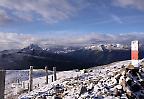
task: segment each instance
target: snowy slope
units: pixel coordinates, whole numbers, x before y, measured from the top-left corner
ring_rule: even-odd
[[[7,99],[11,99],[9,97],[13,96],[14,94],[14,89],[16,88],[12,88],[12,84],[16,84],[17,82],[22,83],[20,82],[27,81],[28,80],[28,76],[29,70],[8,70],[6,71],[5,86],[5,95]],[[43,77],[45,75],[45,71],[41,69],[34,69],[33,72],[33,78],[35,79],[41,77]],[[49,74],[52,74],[52,71],[49,71]]]
[[[126,91],[121,93],[119,96],[119,90],[122,90],[123,88],[121,84],[120,85],[123,76],[123,72],[121,72],[122,68],[125,68],[130,62],[129,60],[127,61],[116,62],[114,63],[102,66],[100,66],[84,70],[79,70],[81,71],[75,70],[59,72],[57,74],[58,79],[56,81],[52,82],[52,75],[49,75],[49,84],[45,84],[45,77],[39,77],[34,79],[34,87],[33,85],[34,90],[30,92],[19,93],[15,98],[16,99],[57,99],[56,97],[59,97],[58,99],[61,99],[60,96],[63,99],[104,99],[102,98],[109,99],[128,99],[126,94],[130,94],[131,91],[126,89]],[[132,92],[137,96],[137,99],[142,99],[138,97],[141,93],[142,95],[144,91],[143,89],[138,89],[141,91]],[[119,75],[120,77],[118,80],[116,79]],[[135,77],[132,77],[132,79],[135,79]],[[25,83],[28,83],[28,81],[25,81]]]

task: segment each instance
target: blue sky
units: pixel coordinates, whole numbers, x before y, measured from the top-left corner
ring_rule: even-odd
[[[55,37],[60,37],[60,38],[69,36],[81,36],[83,37],[87,35],[95,35],[99,34],[106,35],[112,35],[140,33],[140,34],[144,33],[144,0],[0,0],[0,31],[1,35],[5,34],[9,35],[10,34],[15,33],[18,35],[22,35],[27,36],[31,35],[32,37],[34,36],[46,38]]]
[[[0,21],[1,25],[0,30],[2,32],[14,32],[19,33],[38,34],[40,33],[47,34],[51,32],[56,33],[64,31],[70,33],[88,33],[92,32],[107,33],[117,33],[138,32],[143,32],[144,30],[143,25],[144,27],[144,1],[142,0],[52,0],[54,1],[48,0],[1,0],[0,3]]]

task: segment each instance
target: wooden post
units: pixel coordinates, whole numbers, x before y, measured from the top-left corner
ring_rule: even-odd
[[[22,85],[23,89],[25,89],[25,82],[23,80]]]
[[[33,85],[33,79],[32,74],[33,70],[33,66],[30,66],[29,75],[29,92],[32,91]]]
[[[46,84],[48,84],[48,69],[46,65],[45,69],[46,75]]]
[[[53,75],[51,76],[52,78],[52,83],[53,81]]]
[[[29,83],[27,83],[27,88],[29,91]]]
[[[0,70],[0,99],[4,99],[4,95],[5,87],[5,70]]]
[[[53,78],[55,82],[57,80],[56,73],[56,67],[53,67]]]

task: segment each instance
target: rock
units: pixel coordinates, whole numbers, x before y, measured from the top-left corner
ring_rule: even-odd
[[[36,99],[43,99],[41,98],[43,97],[40,96],[36,97]]]
[[[143,80],[139,81],[139,82],[144,89],[144,80]]]
[[[125,80],[124,76],[121,76],[119,80],[119,84],[124,80]]]
[[[88,87],[88,89],[92,89],[93,87],[93,83],[91,83]]]
[[[93,91],[94,87],[92,83],[88,86],[87,90],[89,94],[90,93]]]
[[[123,88],[123,91],[126,91],[126,82],[124,78],[120,83],[120,84]]]
[[[86,73],[89,72],[85,69],[79,71],[82,73]]]
[[[141,88],[141,86],[136,83],[132,85],[131,88],[133,92],[136,92],[140,90]]]
[[[137,68],[133,69],[131,71],[132,76],[137,76],[137,74],[139,71],[139,69]]]
[[[130,70],[134,69],[134,66],[130,63],[127,67],[128,70]]]
[[[54,96],[54,99],[63,99],[59,96]]]
[[[59,84],[58,84],[53,87],[53,88],[56,94],[62,94],[64,91],[64,86]]]
[[[113,72],[108,72],[107,75],[111,77],[112,76],[114,76]]]
[[[139,99],[144,99],[144,94],[140,94],[142,95],[139,95]]]
[[[122,99],[128,99],[126,95],[127,94],[121,94],[123,95],[119,98]]]
[[[115,78],[117,81],[118,83],[121,76],[121,74],[117,74],[115,77]]]
[[[117,80],[114,78],[112,78],[111,81],[113,85],[116,85],[117,84]]]
[[[141,68],[141,71],[144,72],[144,68]]]
[[[132,84],[132,79],[128,77],[126,78],[126,82],[130,87]]]
[[[115,88],[119,90],[122,90],[122,86],[120,85],[116,85]]]
[[[124,68],[121,73],[121,75],[125,76],[126,74],[126,70]]]
[[[121,68],[125,68],[125,65],[122,65]]]
[[[120,91],[116,88],[114,92],[114,94],[116,97],[121,95]]]
[[[79,95],[83,94],[87,92],[87,90],[86,86],[82,86],[80,89],[80,91]]]
[[[144,76],[143,72],[139,72],[141,77],[138,77],[138,72],[131,68],[131,66],[127,67],[130,69],[121,68],[121,64],[119,67],[119,70],[117,66],[116,66],[114,70],[112,67],[108,67],[104,68],[105,67],[100,67],[96,70],[90,71],[88,68],[85,73],[85,69],[74,76],[76,77],[71,77],[59,82],[60,84],[55,85],[52,90],[53,90],[51,97],[49,94],[47,98],[48,99],[135,99],[137,98],[144,99],[144,90],[142,87],[144,84],[143,76]],[[134,71],[137,75],[136,77],[133,73]],[[101,72],[100,74],[98,73]]]
[[[133,91],[130,91],[127,87],[126,93],[126,97],[127,95],[128,99],[136,99],[132,92]]]

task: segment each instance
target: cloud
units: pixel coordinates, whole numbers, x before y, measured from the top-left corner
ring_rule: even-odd
[[[38,43],[41,45],[48,44],[57,44],[55,45],[60,44],[60,45],[65,44],[63,45],[67,44],[65,45],[78,44],[86,44],[96,42],[105,42],[110,43],[114,42],[121,43],[129,43],[133,40],[138,40],[143,41],[144,37],[144,33],[123,33],[119,34],[115,33],[116,34],[112,33],[114,34],[102,33],[86,33],[88,34],[83,35],[85,34],[81,35],[77,35],[65,36],[58,38],[59,37],[54,37],[42,39],[41,40],[40,38]]]
[[[76,13],[78,9],[77,10],[77,5],[73,5],[67,0],[0,0],[0,9],[2,9],[7,15],[7,17],[9,17],[13,19],[13,20],[20,21],[20,20],[27,21],[43,21],[49,23],[55,23],[59,21],[67,19],[72,16]],[[4,15],[3,13],[2,15]]]
[[[126,7],[130,7],[135,8],[139,10],[144,10],[144,0],[113,0],[113,4],[117,6],[124,7],[125,8]]]
[[[20,49],[25,47],[33,43],[36,44],[43,46],[46,45],[64,45],[81,44],[87,44],[95,42],[101,42],[114,43],[112,42],[122,43],[127,44],[125,43],[131,44],[129,43],[133,40],[138,40],[142,42],[143,42],[144,37],[144,33],[129,33],[113,34],[96,33],[90,33],[83,35],[78,35],[80,36],[75,35],[58,37],[53,36],[45,38],[39,38],[38,36],[34,35],[25,34],[13,33],[2,33],[1,31],[0,36],[0,50],[13,49]]]
[[[34,43],[36,40],[36,38],[30,35],[23,34],[13,33],[4,33],[0,32],[0,47],[1,45],[0,50],[13,49],[17,49],[25,47],[32,43]]]
[[[0,9],[0,25],[11,21],[10,17],[5,13],[5,11]]]

